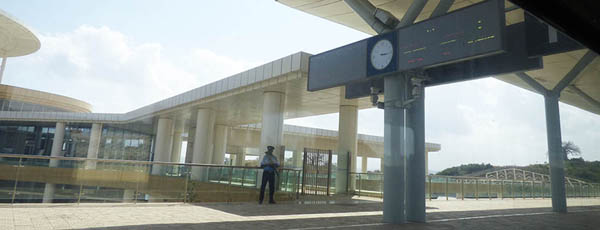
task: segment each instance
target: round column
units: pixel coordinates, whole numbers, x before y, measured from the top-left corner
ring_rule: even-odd
[[[89,144],[88,149],[87,158],[90,159],[97,159],[100,143],[102,131],[102,124],[98,123],[97,123],[92,124],[92,125]],[[96,169],[96,161],[87,161],[86,164],[86,169]]]
[[[203,108],[198,110],[196,122],[196,127],[194,139],[193,150],[193,155],[192,162],[194,163],[207,164],[211,163],[212,158],[213,138],[215,115],[215,113],[212,109]],[[198,167],[192,167],[192,179],[196,180],[200,180],[204,181],[208,179],[208,168]]]
[[[66,124],[63,122],[57,122],[55,128],[54,136],[52,144],[51,156],[57,157],[62,156],[62,147],[64,139],[65,129]],[[51,183],[46,183],[45,186],[42,202],[45,203],[52,203],[55,192],[55,185]],[[49,167],[58,167],[60,160],[49,160]]]
[[[285,94],[281,92],[273,92],[264,92],[263,97],[262,125],[261,134],[261,143],[259,151],[260,157],[259,159],[262,160],[266,147],[270,145],[275,147],[275,151],[272,153],[276,156],[279,156],[280,147],[283,143],[283,126],[284,116],[285,98]]]
[[[154,151],[154,157],[153,161],[160,162],[169,162],[171,158],[172,143],[173,135],[173,123],[172,119],[166,118],[159,118],[157,127],[156,136],[156,141]],[[157,175],[163,174],[168,167],[169,166],[156,164],[152,166],[152,174]]]
[[[230,128],[224,125],[217,125],[215,126],[214,145],[214,153],[212,158],[212,164],[214,164],[223,165],[225,157],[227,144],[227,140],[229,129]]]
[[[355,181],[353,176],[348,179],[349,172],[356,172],[357,136],[358,100],[345,100],[345,87],[340,87],[340,106],[338,132],[337,164],[338,165],[336,175],[336,193],[340,194],[349,192],[354,190]],[[351,159],[350,168],[348,168],[348,160]],[[348,159],[348,151],[350,155]],[[345,191],[347,187],[349,191]]]
[[[181,154],[182,137],[184,129],[184,120],[178,119],[180,120],[176,120],[174,129],[172,145],[171,156],[170,162],[174,162],[178,163],[180,162]]]

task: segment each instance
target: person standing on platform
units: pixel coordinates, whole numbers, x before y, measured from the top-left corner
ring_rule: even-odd
[[[275,188],[275,176],[277,168],[280,166],[276,156],[273,155],[274,146],[267,146],[267,151],[264,153],[266,154],[263,158],[259,167],[263,168],[262,182],[260,191],[259,204],[263,203],[266,184],[269,183],[269,204],[275,204],[274,198]]]

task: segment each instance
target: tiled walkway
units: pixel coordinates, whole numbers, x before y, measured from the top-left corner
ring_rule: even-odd
[[[512,200],[449,201],[442,200],[427,202],[428,224],[382,225],[382,205],[380,200],[367,200],[337,201],[337,203],[309,203],[305,204],[285,203],[273,205],[241,204],[115,204],[47,205],[35,204],[13,205],[0,205],[0,229],[140,229],[315,229],[487,229],[598,229],[600,225],[600,199],[568,199],[569,213],[565,214],[551,213],[550,200]]]

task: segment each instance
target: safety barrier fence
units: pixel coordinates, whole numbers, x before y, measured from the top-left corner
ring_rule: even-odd
[[[538,198],[542,199],[547,198],[551,198],[551,186],[550,182],[544,181],[491,179],[480,177],[470,177],[428,175],[425,179],[425,190],[427,199],[480,199],[500,199],[509,198],[513,199],[522,198]],[[379,173],[350,173],[350,177],[355,181],[354,195],[363,196],[383,197],[383,174]],[[565,183],[567,197],[571,198],[586,197],[600,197],[600,183]]]
[[[16,203],[57,202],[65,203],[96,202],[221,202],[255,201],[259,198],[257,186],[260,184],[262,168],[235,166],[141,161],[40,156],[28,155],[0,154],[0,203]],[[278,172],[276,198],[280,200],[296,199],[300,187],[301,177],[301,170],[295,169],[283,169]]]

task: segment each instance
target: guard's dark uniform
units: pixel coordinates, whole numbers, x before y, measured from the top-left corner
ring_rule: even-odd
[[[275,203],[274,199],[275,187],[275,178],[276,170],[279,165],[278,161],[276,157],[270,153],[274,148],[271,146],[269,146],[267,153],[261,162],[261,166],[264,170],[263,171],[262,182],[260,192],[259,203],[262,204],[264,197],[265,188],[267,183],[269,184],[269,203]]]

